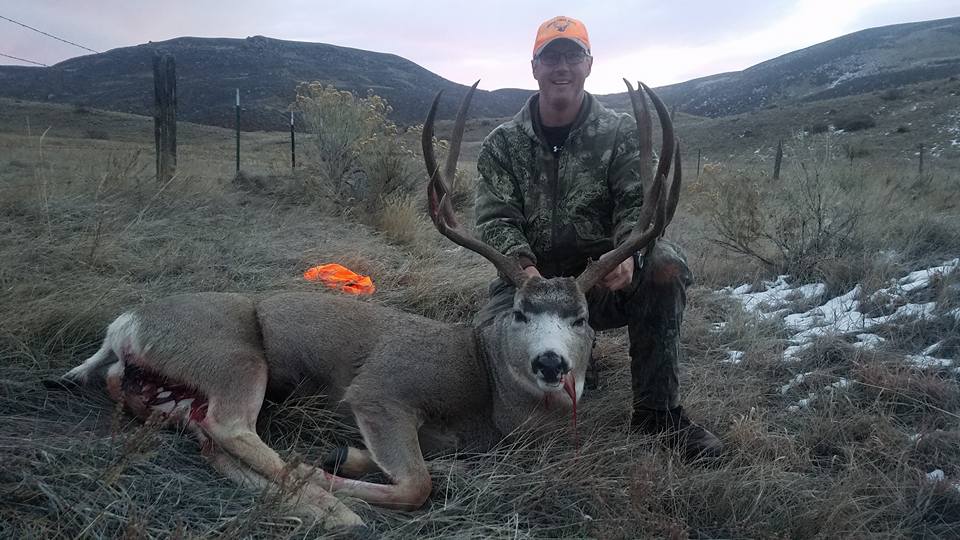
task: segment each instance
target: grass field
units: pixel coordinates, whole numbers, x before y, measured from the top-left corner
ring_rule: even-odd
[[[895,320],[878,330],[886,340],[875,348],[857,347],[849,336],[823,334],[792,361],[782,359],[790,338],[782,316],[761,319],[719,289],[792,274],[796,282],[823,282],[828,298],[860,286],[863,303],[892,279],[960,256],[960,155],[956,81],[912,86],[900,97],[874,95],[716,120],[679,116],[687,184],[670,236],[685,245],[699,283],[691,289],[683,330],[685,407],[726,442],[728,452],[718,463],[686,462],[656,439],[629,433],[629,372],[624,331],[603,332],[596,350],[601,370],[601,388],[586,393],[579,416],[577,447],[569,430],[538,439],[519,433],[489,453],[446,457],[429,463],[435,487],[427,506],[417,512],[392,512],[348,502],[382,537],[811,538],[948,538],[960,535],[960,387],[953,365],[919,366],[902,360],[939,342],[939,356],[960,362],[956,308],[960,307],[960,275],[942,275],[910,302],[937,302],[928,318]],[[235,486],[207,466],[189,437],[137,423],[99,394],[81,395],[46,389],[41,382],[75,365],[98,348],[106,325],[126,307],[178,292],[317,290],[299,276],[308,266],[335,261],[372,277],[379,290],[369,300],[450,322],[466,322],[482,303],[494,271],[482,258],[451,245],[419,217],[424,179],[405,204],[370,210],[357,201],[333,201],[310,194],[313,157],[306,137],[297,159],[306,166],[290,174],[285,133],[243,133],[243,176],[235,179],[232,131],[181,124],[178,176],[162,186],[153,180],[152,121],[119,113],[0,100],[0,455],[0,536],[7,538],[314,537],[322,532],[288,515],[282,502],[256,490]],[[351,432],[308,400],[276,404],[266,411],[265,440],[286,458],[314,461]],[[802,133],[824,117],[855,110],[875,114],[877,126],[853,132]],[[471,172],[479,140],[496,122],[472,120],[460,169]],[[787,148],[781,181],[771,181],[772,150],[780,137]],[[718,224],[727,224],[743,244],[739,252],[722,247]],[[913,149],[923,141],[928,151],[925,172],[919,175]],[[793,313],[811,307],[811,299],[791,298]],[[738,363],[725,361],[732,349],[744,353]],[[817,395],[804,407],[790,408],[812,392]],[[468,224],[472,210],[467,202],[461,209]],[[696,148],[705,159],[696,169]]]

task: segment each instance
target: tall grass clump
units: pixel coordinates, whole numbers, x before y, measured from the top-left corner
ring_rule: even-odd
[[[395,193],[379,199],[380,208],[377,214],[377,228],[383,232],[390,241],[401,245],[412,244],[416,241],[423,222],[423,211],[411,194]]]

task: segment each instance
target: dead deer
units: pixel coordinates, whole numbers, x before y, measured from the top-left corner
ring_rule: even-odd
[[[231,479],[273,489],[294,485],[298,508],[322,520],[326,527],[358,525],[362,520],[331,493],[358,498],[375,505],[407,510],[419,508],[431,493],[431,479],[423,456],[464,449],[484,451],[527,422],[535,426],[554,418],[566,418],[581,395],[595,331],[589,327],[585,292],[623,260],[652,243],[668,223],[676,204],[680,175],[671,122],[662,101],[644,85],[657,110],[663,133],[662,155],[635,229],[625,242],[592,263],[577,278],[525,278],[518,262],[477,239],[457,223],[449,196],[448,180],[454,179],[465,117],[476,83],[460,105],[445,167],[441,172],[434,155],[433,128],[439,93],[426,119],[421,142],[428,176],[429,213],[438,231],[452,241],[485,257],[517,288],[513,308],[482,328],[449,324],[333,293],[285,293],[258,299],[232,293],[202,293],[174,296],[124,312],[108,326],[102,348],[63,377],[72,383],[104,383],[110,396],[141,418],[159,415],[198,437],[205,458]],[[379,469],[390,479],[389,485],[360,481],[305,465],[291,466],[257,436],[256,423],[266,395],[279,400],[294,395],[324,395],[332,406],[345,405],[362,436],[365,449],[339,449],[331,458],[342,475],[356,477]],[[652,164],[650,116],[643,95],[628,85],[646,164]],[[669,196],[663,186],[673,160],[677,163]]]

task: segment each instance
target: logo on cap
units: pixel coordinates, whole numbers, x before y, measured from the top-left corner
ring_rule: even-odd
[[[578,44],[588,53],[590,52],[590,46],[588,34],[585,25],[579,20],[564,16],[557,16],[541,24],[538,30],[533,51],[533,56],[537,56],[548,44],[557,39],[568,39]]]

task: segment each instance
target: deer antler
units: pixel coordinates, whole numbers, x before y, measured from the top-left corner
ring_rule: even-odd
[[[680,149],[675,140],[672,123],[665,105],[652,89],[641,82],[639,86],[647,93],[656,108],[662,131],[662,146],[657,170],[641,208],[639,218],[627,239],[619,246],[601,256],[599,260],[590,262],[587,267],[577,278],[577,283],[585,293],[618,265],[636,252],[651,245],[662,234],[674,215],[679,198],[681,180]],[[625,80],[638,128],[641,175],[642,180],[648,179],[652,164],[651,118],[643,95],[634,89],[630,82]],[[665,183],[672,161],[676,164],[673,181],[667,193]]]
[[[457,163],[469,104],[479,82],[479,79],[469,90],[460,105],[450,142],[450,146],[444,171],[440,171],[435,155],[433,141],[435,117],[442,91],[437,93],[425,121],[421,140],[424,160],[430,180],[428,186],[428,200],[430,217],[438,231],[455,243],[479,254],[491,262],[510,283],[517,286],[524,280],[524,274],[518,261],[501,253],[490,245],[483,242],[464,229],[457,221],[449,196],[451,180],[455,178]]]

